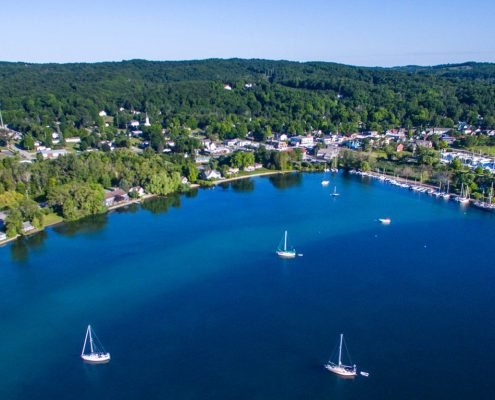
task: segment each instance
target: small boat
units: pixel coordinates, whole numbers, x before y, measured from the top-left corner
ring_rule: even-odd
[[[455,200],[461,204],[466,204],[470,202],[469,193],[469,189],[466,184],[466,188],[464,191],[464,183],[463,185],[462,183],[460,196],[456,197]]]
[[[339,193],[337,193],[336,188],[336,186],[334,186],[334,191],[329,195],[335,197],[339,196]]]
[[[106,363],[110,361],[110,354],[104,350],[103,346],[92,329],[90,324],[88,325],[81,354],[81,358],[85,361],[89,363],[99,364],[100,363]],[[89,338],[89,348],[90,352],[86,354],[86,345]]]
[[[483,196],[482,199],[476,201],[472,204],[478,208],[488,211],[495,211],[495,205],[493,202],[493,183],[492,185],[489,197],[488,196],[488,201],[485,201],[485,192],[483,192]]]
[[[391,219],[389,218],[379,218],[378,221],[382,224],[383,224],[387,225],[391,223]]]
[[[369,372],[361,371],[360,370],[360,375],[364,376],[365,377],[369,377]]]
[[[277,255],[282,258],[295,258],[296,256],[296,250],[293,248],[288,248],[288,235],[286,230],[284,236],[276,252]],[[283,247],[280,246],[281,245],[283,241]]]
[[[328,186],[330,182],[329,180],[322,180],[321,183],[322,186]]]
[[[346,365],[342,363],[342,348],[344,340],[343,338],[343,334],[340,334],[340,340],[338,357],[338,361],[339,362],[335,363],[329,360],[325,367],[329,371],[343,377],[355,377],[357,374],[357,367],[355,364],[351,366],[352,365]]]

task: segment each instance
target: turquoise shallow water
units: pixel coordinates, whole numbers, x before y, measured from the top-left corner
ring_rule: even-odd
[[[55,228],[0,249],[0,399],[139,399],[426,399],[492,399],[495,388],[491,368],[495,352],[495,310],[493,244],[495,236],[495,216],[379,183],[344,175],[332,176],[329,188],[321,187],[322,174],[307,174],[254,179],[201,191],[193,195],[153,200],[146,205]],[[334,349],[340,332],[344,332],[353,360],[371,376],[344,381],[321,368]],[[86,324],[91,323],[113,358],[109,365],[89,366],[79,360]],[[289,230],[290,241],[303,256],[293,260],[279,260],[273,253],[285,229]],[[376,220],[384,215],[393,218],[391,226],[381,226]],[[328,196],[336,184],[341,197]]]

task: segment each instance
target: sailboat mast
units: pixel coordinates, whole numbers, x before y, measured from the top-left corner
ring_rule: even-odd
[[[85,348],[87,341],[89,330],[89,325],[85,336],[83,347],[81,353],[81,357],[84,354],[85,350]]]
[[[287,251],[287,231],[285,231],[284,247],[284,251]]]
[[[340,339],[339,352],[338,365],[340,366],[342,365],[341,360],[342,347],[343,339],[343,334],[340,334]]]
[[[90,325],[88,325],[88,329],[90,341],[90,345],[91,353],[95,352],[93,350],[93,339],[91,333],[91,329]]]

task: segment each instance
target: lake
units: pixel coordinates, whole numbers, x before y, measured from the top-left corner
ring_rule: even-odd
[[[356,176],[317,174],[282,175],[242,180],[185,195],[154,199],[145,203],[79,222],[61,225],[0,248],[0,398],[5,399],[299,399],[494,399],[495,387],[491,369],[495,353],[495,265],[493,253],[495,215]],[[335,350],[339,333],[344,333],[352,361],[371,376],[345,380],[330,373],[322,367]],[[91,324],[113,359],[106,365],[87,365],[79,358],[87,325]],[[302,256],[289,260],[278,259],[274,252],[286,229],[290,242]],[[391,217],[392,223],[387,226],[377,223],[378,217]],[[320,182],[330,176],[330,185],[324,188]],[[336,184],[340,197],[330,197]]]

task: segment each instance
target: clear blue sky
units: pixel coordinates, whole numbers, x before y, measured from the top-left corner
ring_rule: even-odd
[[[162,0],[84,0],[17,0],[4,3],[1,8],[2,43],[0,47],[0,61],[53,62],[74,62],[117,61],[136,58],[155,60],[173,60],[238,57],[275,59],[333,61],[347,64],[373,66],[387,66],[413,64],[426,65],[461,62],[470,60],[495,62],[495,0],[414,0],[346,0],[264,1]]]

